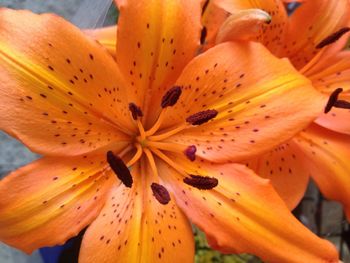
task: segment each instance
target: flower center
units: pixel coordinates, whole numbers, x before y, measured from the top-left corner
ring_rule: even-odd
[[[164,141],[164,140],[185,129],[205,123],[215,118],[218,113],[216,110],[211,109],[195,113],[187,117],[182,124],[168,131],[163,132],[159,131],[164,121],[167,110],[176,104],[182,92],[182,88],[178,86],[174,86],[166,92],[161,101],[161,112],[158,118],[154,124],[149,130],[145,130],[141,120],[143,113],[140,107],[132,102],[129,105],[130,115],[138,128],[138,133],[125,149],[116,155],[111,151],[107,151],[107,161],[111,169],[126,187],[132,187],[133,179],[129,169],[134,165],[143,157],[148,162],[154,182],[150,186],[156,199],[164,205],[170,202],[170,196],[166,188],[159,184],[159,178],[155,156],[165,162],[179,173],[183,175],[183,183],[202,190],[209,190],[217,186],[218,182],[216,178],[200,175],[194,175],[187,173],[184,169],[165,154],[165,152],[174,152],[178,154],[183,154],[186,158],[192,162],[196,160],[196,145],[185,146]],[[129,160],[125,163],[123,159]]]

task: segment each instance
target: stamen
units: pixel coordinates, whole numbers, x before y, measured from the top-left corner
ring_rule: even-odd
[[[154,141],[148,140],[147,142],[147,146],[158,149],[163,150],[170,152],[175,152],[180,153],[184,152],[184,146],[180,144],[175,143],[171,143],[159,141]]]
[[[187,124],[183,124],[173,129],[161,134],[157,135],[149,136],[148,139],[154,141],[159,141],[164,140],[169,137],[170,137],[187,128],[192,127]]]
[[[171,199],[170,200],[170,195],[166,188],[165,187],[161,185],[156,183],[152,183],[151,186],[151,188],[153,192],[154,197],[158,200],[159,203],[165,205],[169,203]]]
[[[206,0],[204,3],[202,10],[202,15],[203,15],[207,8],[209,3],[209,0]]]
[[[342,108],[341,105],[347,106],[345,105],[344,105],[346,101],[340,101],[340,103],[337,102],[339,101],[338,98],[339,94],[343,92],[343,89],[341,88],[337,88],[336,90],[332,92],[332,93],[329,97],[329,99],[326,106],[324,110],[324,113],[326,113],[330,112],[333,107]]]
[[[136,144],[137,151],[131,160],[127,163],[127,167],[129,167],[136,163],[140,158],[141,157],[143,152],[142,148],[140,144]]]
[[[129,103],[129,110],[131,111],[133,119],[136,120],[137,120],[138,117],[142,117],[143,115],[142,111],[141,111],[140,107],[139,107],[134,103]]]
[[[189,174],[185,172],[183,167],[182,167],[178,164],[173,161],[159,150],[154,148],[151,148],[151,151],[161,159],[174,169],[179,173],[184,176],[186,176]]]
[[[207,28],[204,26],[202,29],[201,33],[200,40],[201,45],[205,44],[205,42],[207,34]]]
[[[153,175],[155,178],[155,180],[158,180],[158,173],[157,166],[156,166],[154,158],[151,151],[149,149],[145,148],[144,151],[149,162]]]
[[[113,171],[122,182],[125,186],[131,188],[133,181],[132,175],[131,174],[128,168],[125,164],[122,159],[115,155],[114,155],[112,151],[108,151],[107,154],[107,161]]]
[[[137,120],[137,124],[140,134],[141,140],[147,139],[146,138],[146,134],[143,126],[140,120],[138,118]]]
[[[164,108],[171,106],[174,106],[178,100],[182,92],[182,90],[180,86],[174,86],[166,92],[166,93],[163,97],[161,103],[161,107]]]
[[[156,131],[157,132],[161,125],[164,119],[165,114],[167,110],[165,107],[165,109],[163,108],[156,122],[150,130],[146,131],[146,137],[153,135]]]
[[[194,114],[190,116],[186,119],[187,122],[193,125],[200,125],[209,121],[217,116],[218,112],[217,110],[205,110],[207,111],[202,111]]]
[[[342,100],[337,100],[334,105],[334,107],[339,108],[346,109],[350,109],[350,102],[349,102]]]
[[[183,179],[183,182],[189,185],[197,188],[201,190],[209,190],[215,188],[218,184],[218,179],[211,177],[195,175],[190,175],[190,177],[187,177]]]
[[[194,162],[196,157],[195,154],[197,150],[196,146],[194,145],[192,145],[188,147],[185,151],[186,152],[184,152],[188,159],[193,162],[193,160]]]
[[[348,27],[344,27],[332,34],[327,37],[320,42],[316,47],[318,49],[322,48],[328,45],[332,44],[338,40],[346,33],[350,31],[350,28]]]
[[[128,145],[128,146],[124,148],[124,149],[119,152],[118,153],[119,158],[122,158],[129,152],[133,149],[132,145]]]

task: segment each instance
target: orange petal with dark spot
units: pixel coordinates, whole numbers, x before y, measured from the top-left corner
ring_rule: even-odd
[[[350,14],[350,4],[348,0],[314,0],[310,1],[305,1],[290,17],[289,25],[283,53],[281,55],[288,57],[296,68],[300,69],[308,63],[319,51],[316,47],[319,43],[330,35],[349,24]]]
[[[116,53],[117,35],[117,26],[111,26],[107,27],[94,29],[84,30],[84,33],[89,36],[96,40],[99,44],[103,45],[114,58],[116,57]]]
[[[150,0],[146,1],[132,0],[125,0],[119,5],[120,15],[118,20],[117,47],[117,61],[120,68],[131,87],[128,95],[131,101],[139,105],[147,118],[146,123],[146,127],[153,124],[161,109],[160,105],[162,96],[167,90],[171,88],[185,66],[196,54],[199,43],[201,26],[200,22],[201,14],[201,1],[197,0],[190,1],[184,0]],[[137,4],[138,11],[134,12]]]
[[[81,156],[64,159],[50,158],[46,157],[15,171],[0,182],[0,241],[29,253],[41,247],[62,244],[70,238],[76,235],[96,218],[105,201],[105,196],[115,180],[113,174],[102,172],[105,156]]]
[[[84,237],[80,253],[79,262],[83,263],[106,262],[114,261],[117,259],[127,259],[128,262],[173,262],[175,258],[177,262],[192,263],[194,259],[194,242],[191,227],[187,219],[179,209],[172,198],[170,202],[166,205],[160,204],[153,194],[151,189],[152,179],[151,171],[147,168],[132,167],[133,177],[139,178],[142,171],[145,181],[137,180],[131,189],[123,186],[114,186],[100,215],[91,225],[88,229]]]
[[[344,206],[347,218],[350,222],[350,166],[349,162],[350,158],[350,136],[334,132],[317,125],[312,125],[298,136],[294,140],[299,147],[303,150],[304,169],[308,171],[319,187],[324,196],[329,199],[341,202]]]
[[[266,262],[290,262],[292,258],[294,262],[338,262],[338,257],[336,249],[331,243],[316,236],[294,217],[267,180],[258,177],[253,172],[242,165],[228,164],[213,165],[205,162],[197,162],[197,166],[183,157],[179,158],[172,156],[171,158],[189,172],[193,170],[200,170],[203,176],[208,175],[213,176],[219,180],[218,186],[212,190],[200,190],[196,188],[190,188],[182,182],[182,176],[162,162],[158,160],[159,173],[166,182],[167,188],[172,190],[178,204],[192,222],[206,233],[209,243],[213,248],[226,253],[250,253],[256,255]]]
[[[318,64],[308,71],[306,72],[306,76],[312,80],[315,87],[321,92],[329,96],[334,90],[340,87],[344,90],[339,96],[339,99],[350,101],[350,51],[343,51],[320,59]],[[350,135],[350,122],[348,121],[350,117],[350,110],[333,108],[328,114],[322,114],[316,121],[316,123],[329,129]]]
[[[127,101],[123,100],[127,88],[113,59],[97,44],[72,25],[57,16],[47,14],[38,15],[25,11],[15,11],[7,9],[0,9],[0,92],[1,102],[0,113],[1,117],[0,127],[20,140],[34,151],[45,155],[77,155],[96,150],[113,142],[118,144],[117,149],[124,146],[129,137],[121,131],[133,130],[130,120]]]
[[[195,127],[187,126],[181,131],[165,140],[185,146],[195,145],[197,149],[196,155],[215,162],[230,161],[241,161],[255,155],[266,151],[280,144],[289,139],[310,123],[322,112],[328,98],[321,95],[311,86],[309,81],[301,75],[285,60],[277,59],[266,50],[260,43],[226,43],[216,46],[196,58],[187,66],[176,83],[183,87],[183,92],[176,105],[168,109],[165,115],[161,133],[183,126],[186,119],[193,114],[210,109],[220,112],[215,118],[206,123]]]
[[[214,0],[212,1],[231,14],[235,14],[239,11],[249,9],[260,9],[267,12],[272,18],[270,24],[262,25],[260,32],[255,39],[257,41],[262,43],[272,52],[276,55],[280,54],[282,50],[284,44],[287,31],[288,17],[282,1],[278,0]]]
[[[309,181],[309,171],[304,166],[304,154],[294,142],[291,140],[286,143],[280,145],[271,150],[270,151],[255,158],[251,158],[244,163],[258,175],[264,178],[269,179],[272,185],[291,211],[297,206],[304,195]]]

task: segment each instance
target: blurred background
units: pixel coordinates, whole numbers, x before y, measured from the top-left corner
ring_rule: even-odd
[[[336,245],[340,252],[343,262],[350,263],[349,246],[350,248],[350,235],[349,224],[345,221],[341,206],[337,203],[324,200],[313,183],[311,182],[304,198],[300,205],[295,209],[294,214],[307,226],[313,231],[319,235],[331,241]],[[78,26],[84,28],[91,28],[114,24],[117,18],[117,10],[111,4],[112,0],[62,0],[58,1],[54,0],[0,0],[0,7],[7,7],[17,9],[29,9],[37,13],[52,12],[61,15]],[[82,234],[80,236],[69,241],[64,247],[46,248],[37,251],[29,256],[0,243],[0,263],[76,263]],[[31,152],[18,142],[0,131],[0,179],[11,171],[34,160],[39,157]],[[196,263],[205,263],[210,262],[227,263],[262,262],[257,258],[250,255],[223,255],[210,249],[207,245],[204,234],[194,227],[196,242]]]

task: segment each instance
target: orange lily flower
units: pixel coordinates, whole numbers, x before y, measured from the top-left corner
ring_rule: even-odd
[[[266,0],[262,1],[228,0],[215,0],[215,8],[223,7],[219,12],[236,13],[246,9],[260,9],[265,10],[272,16],[272,23],[263,25],[259,34],[252,37],[261,42],[275,55],[282,58],[287,57],[298,70],[312,81],[314,87],[321,93],[332,97],[334,103],[340,90],[337,88],[342,88],[343,92],[339,95],[340,101],[350,101],[350,52],[342,50],[347,41],[346,36],[340,37],[349,30],[350,18],[349,0],[321,0],[305,1],[289,18],[283,6],[283,1]],[[348,220],[350,220],[350,166],[348,162],[350,155],[350,135],[349,110],[333,107],[326,110],[330,112],[319,117],[315,123],[298,135],[292,140],[279,146],[270,152],[251,161],[247,164],[263,177],[271,179],[272,183],[291,209],[297,205],[304,194],[310,175],[317,183],[321,191],[327,198],[341,202],[344,206]],[[238,39],[232,35],[225,38]],[[230,27],[224,30],[230,33]],[[217,28],[217,32],[221,30]]]
[[[0,240],[28,253],[40,247],[61,244],[89,225],[84,237],[79,262],[193,262],[194,250],[193,237],[189,221],[197,225],[207,234],[210,244],[216,249],[231,253],[252,253],[270,262],[338,262],[337,250],[330,243],[315,236],[294,217],[268,181],[257,176],[247,167],[236,163],[260,153],[292,137],[316,118],[328,99],[315,91],[308,80],[297,72],[288,61],[275,58],[260,43],[223,43],[196,57],[199,44],[201,25],[201,1],[150,1],[126,0],[120,3],[120,14],[117,34],[116,61],[103,48],[72,25],[54,15],[36,15],[29,12],[0,9],[0,128],[20,140],[33,151],[43,155],[41,159],[15,171],[0,182]]]

